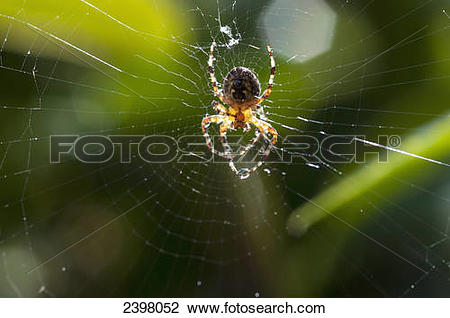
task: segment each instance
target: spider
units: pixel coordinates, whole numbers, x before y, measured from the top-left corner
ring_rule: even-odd
[[[212,42],[210,49],[208,67],[214,95],[222,102],[213,101],[212,106],[218,115],[209,116],[202,119],[202,129],[208,148],[214,153],[228,159],[229,166],[236,175],[242,179],[246,178],[264,163],[277,140],[278,133],[270,124],[262,120],[264,116],[261,103],[270,96],[272,89],[275,72],[275,62],[272,51],[268,43],[266,47],[269,54],[271,65],[271,71],[267,88],[261,96],[260,84],[255,74],[246,67],[240,66],[233,68],[224,79],[223,90],[218,88],[213,65],[214,58],[213,54],[216,43]],[[233,160],[237,155],[244,155],[262,136],[270,141],[261,159],[251,168],[236,169]],[[231,154],[231,149],[227,142],[226,135],[228,130],[244,129],[242,131],[249,131],[252,125],[256,127],[255,136],[238,154]],[[225,152],[219,152],[214,149],[209,135],[207,131],[211,123],[220,124],[220,139]],[[227,109],[223,104],[230,105]],[[271,140],[268,136],[268,133],[272,136]]]

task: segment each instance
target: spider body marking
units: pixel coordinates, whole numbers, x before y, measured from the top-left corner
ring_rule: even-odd
[[[261,103],[270,96],[272,90],[275,71],[275,62],[271,48],[267,44],[267,49],[269,54],[271,65],[271,72],[267,88],[261,96],[260,82],[254,73],[246,67],[240,66],[233,68],[224,79],[223,90],[218,88],[213,65],[214,58],[213,54],[215,45],[214,41],[211,45],[208,63],[208,68],[214,93],[221,103],[228,105],[229,108],[213,100],[212,105],[218,115],[205,117],[202,122],[202,129],[206,140],[206,144],[212,152],[228,159],[231,170],[242,179],[246,178],[260,166],[262,165],[277,141],[277,131],[268,123],[256,116],[262,114]],[[250,169],[237,170],[232,160],[237,156],[244,154],[259,140],[261,136],[270,141],[262,158],[257,164]],[[250,130],[252,124],[257,128],[256,136],[237,154],[232,154],[231,149],[227,142],[226,135],[227,130],[243,129],[245,131]],[[215,123],[220,124],[220,136],[225,152],[219,152],[214,149],[209,135],[207,129],[211,123]],[[273,138],[267,137],[269,133]]]

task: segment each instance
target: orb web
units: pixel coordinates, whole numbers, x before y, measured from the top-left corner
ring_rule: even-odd
[[[450,21],[443,1],[417,1],[388,5],[370,1],[323,2],[322,7],[307,0],[296,7],[296,3],[228,1],[153,2],[144,7],[136,0],[124,11],[117,3],[75,0],[55,8],[27,1],[4,5],[0,12],[0,71],[2,78],[0,105],[0,180],[2,195],[0,199],[0,294],[8,296],[241,296],[449,296],[449,150],[444,138],[448,137],[449,62],[448,37]],[[178,139],[189,135],[202,141],[201,119],[214,113],[210,103],[215,99],[209,79],[207,61],[211,42],[216,41],[215,70],[219,84],[231,68],[242,65],[254,71],[264,89],[270,74],[270,62],[264,47],[270,39],[278,69],[271,97],[263,103],[266,120],[281,134],[275,151],[283,160],[270,160],[244,181],[234,176],[224,161],[211,162],[206,155],[188,151],[183,153],[188,160],[157,163],[143,162],[134,148],[129,163],[122,163],[118,154],[106,163],[85,164],[68,154],[58,164],[49,163],[50,135],[163,135]],[[321,142],[328,137],[338,135],[349,141],[384,150],[390,160],[378,164],[372,157],[355,164],[344,151],[333,163],[315,155],[305,155],[281,141],[291,135],[312,137]],[[403,143],[398,147],[379,143],[378,136],[400,136]],[[328,20],[327,29],[315,31],[313,26]],[[319,35],[324,47],[310,46]],[[230,138],[242,136],[240,131],[230,133]]]

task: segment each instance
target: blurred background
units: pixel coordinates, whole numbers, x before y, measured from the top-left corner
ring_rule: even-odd
[[[2,0],[0,7],[0,297],[426,297],[450,297],[450,104],[450,8],[447,0],[355,1],[301,0],[247,1],[69,0]],[[252,69],[265,89],[270,71],[270,62],[264,47],[270,42],[278,68],[273,93],[263,104],[267,119],[280,135],[277,153],[292,154],[281,142],[288,135],[310,135],[320,140],[333,135],[357,135],[377,144],[379,136],[400,136],[402,153],[387,150],[388,162],[378,163],[376,154],[368,154],[361,163],[329,162],[297,157],[292,161],[267,163],[247,179],[239,180],[224,163],[201,162],[152,164],[141,161],[132,147],[132,163],[121,163],[118,154],[103,164],[88,164],[78,161],[72,153],[63,155],[59,164],[49,163],[50,135],[166,135],[176,138],[196,134],[202,141],[201,122],[205,115],[214,113],[211,104],[214,99],[207,68],[209,45],[217,41],[215,71],[220,83],[231,68],[241,65]]]

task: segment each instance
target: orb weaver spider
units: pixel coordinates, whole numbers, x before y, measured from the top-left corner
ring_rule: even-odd
[[[210,151],[228,160],[229,165],[231,169],[236,175],[242,179],[246,178],[260,167],[267,158],[277,141],[278,133],[270,124],[262,120],[264,116],[261,103],[270,96],[272,90],[275,73],[275,62],[272,51],[268,43],[266,47],[269,54],[271,66],[271,71],[267,88],[260,96],[261,89],[259,81],[255,74],[247,68],[240,66],[233,68],[224,79],[223,90],[218,88],[213,65],[214,58],[213,54],[216,43],[212,42],[210,49],[208,67],[214,94],[221,102],[213,101],[212,106],[218,115],[209,116],[202,119],[202,130],[208,147]],[[251,169],[245,168],[238,170],[232,160],[237,156],[244,155],[259,140],[262,135],[269,143],[264,152],[261,159]],[[239,153],[231,154],[231,148],[227,143],[226,134],[228,130],[242,129],[248,132],[251,128],[250,124],[256,127],[255,137]],[[220,152],[214,149],[211,139],[208,133],[208,128],[212,122],[220,125],[220,139],[223,146],[224,152]],[[223,104],[230,105],[227,109]],[[272,136],[271,140],[268,136],[268,133]]]

